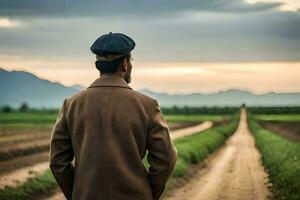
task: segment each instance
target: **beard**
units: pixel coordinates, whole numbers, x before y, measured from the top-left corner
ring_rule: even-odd
[[[131,82],[131,75],[130,71],[127,75],[126,73],[125,80],[128,84]]]

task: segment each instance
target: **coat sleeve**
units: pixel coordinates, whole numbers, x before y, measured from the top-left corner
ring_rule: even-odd
[[[54,126],[52,130],[50,142],[50,155],[49,153],[50,160],[50,164],[49,166],[55,178],[57,183],[64,194],[68,200],[72,199],[73,180],[74,176],[74,167],[71,163],[74,157],[70,134],[67,125],[66,118],[65,113],[66,115],[66,99],[65,99],[61,108]]]
[[[175,167],[176,162],[177,158],[177,151],[171,140],[169,129],[167,124],[164,118],[158,103],[155,99],[152,107],[152,111],[150,119],[148,134],[147,139],[147,147],[148,151],[147,160],[150,165],[148,173],[150,183],[152,191],[153,199],[155,200],[159,199],[161,195],[165,188],[166,184],[172,173]]]

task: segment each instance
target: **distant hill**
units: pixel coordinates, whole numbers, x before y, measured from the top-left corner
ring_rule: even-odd
[[[259,95],[254,94],[248,91],[245,91],[233,89],[225,91],[221,91],[216,93],[207,94],[197,93],[189,94],[181,95],[183,94],[177,95],[179,94],[172,95],[164,93],[157,93],[147,89],[142,89],[141,92],[145,94],[153,97],[159,100],[160,105],[167,106],[177,105],[178,106],[239,106],[244,103],[248,106],[300,106],[300,93],[278,93],[272,92]]]
[[[23,71],[7,71],[1,68],[0,69],[0,106],[7,105],[17,107],[24,102],[28,103],[30,107],[35,107],[39,108],[44,107],[51,108],[56,107],[60,107],[64,98],[86,88],[80,85],[75,85],[71,87],[68,87],[56,82],[52,82],[47,80],[42,79],[30,73]],[[300,93],[276,93],[272,92],[260,95],[254,94],[248,91],[237,90],[235,89],[208,94],[199,93],[187,94],[174,94],[174,95],[156,92],[146,89],[142,89],[140,92],[157,99],[161,106],[169,107],[174,105],[181,106],[239,106],[244,103],[249,106],[300,106]]]
[[[18,107],[21,103],[26,102],[30,107],[34,107],[41,108],[41,107],[52,108],[60,107],[65,97],[72,95],[80,90],[78,86],[68,87],[56,82],[52,82],[47,80],[41,79],[31,73],[23,71],[7,71],[1,68],[0,69],[0,106],[9,105],[14,107]]]

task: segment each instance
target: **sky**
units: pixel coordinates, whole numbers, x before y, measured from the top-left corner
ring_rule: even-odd
[[[77,0],[26,0],[0,0],[0,67],[9,70],[23,70],[31,72],[43,78],[60,82],[68,86],[76,84],[87,86],[100,75],[94,66],[95,56],[88,50],[92,44],[100,35],[110,32],[121,32],[127,34],[135,40],[136,46],[132,53],[134,59],[131,86],[136,89],[146,88],[162,92],[175,93],[204,92],[209,93],[233,88],[249,90],[256,93],[262,93],[271,91],[280,92],[300,92],[300,25],[300,1],[294,0],[167,0],[114,0],[110,1],[98,0],[83,1]]]

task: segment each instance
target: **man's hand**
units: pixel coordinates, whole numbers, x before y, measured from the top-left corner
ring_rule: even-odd
[[[64,194],[68,200],[72,200],[72,194],[74,174],[74,168],[71,163],[74,157],[70,134],[69,133],[65,115],[66,113],[66,100],[65,98],[62,108],[61,108],[51,134],[50,151],[49,158],[50,156],[50,168],[55,178],[57,183]]]
[[[150,163],[149,174],[149,178],[153,195],[153,199],[156,200],[160,197],[166,186],[166,184],[172,173],[175,167],[176,162],[177,158],[177,151],[171,140],[169,129],[161,111],[158,103],[155,99],[152,109],[151,117],[149,126],[147,142],[148,155],[147,158],[149,165]]]

